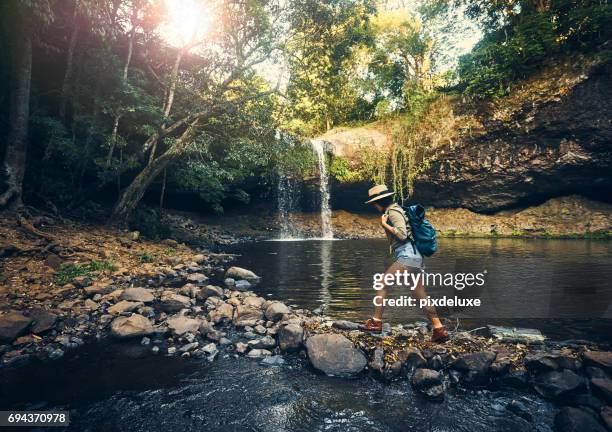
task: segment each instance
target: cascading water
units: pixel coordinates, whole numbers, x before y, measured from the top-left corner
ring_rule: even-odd
[[[330,204],[329,177],[328,177],[325,153],[325,141],[321,140],[313,139],[310,141],[313,149],[318,158],[319,172],[319,185],[321,205],[321,237],[325,239],[333,239],[333,231],[331,217],[332,216]]]
[[[299,233],[295,229],[296,225],[292,220],[292,214],[298,210],[298,203],[299,189],[296,180],[283,173],[279,173],[278,188],[278,213],[280,228],[280,239],[290,239],[299,237]]]

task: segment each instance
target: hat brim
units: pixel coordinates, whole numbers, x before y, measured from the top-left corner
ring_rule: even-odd
[[[382,194],[375,197],[365,202],[365,204],[371,203],[381,199],[395,194],[395,192],[388,192],[383,194]]]

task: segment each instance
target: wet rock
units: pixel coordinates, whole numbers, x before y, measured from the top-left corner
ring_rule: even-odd
[[[585,387],[585,382],[583,378],[570,370],[564,370],[560,371],[551,371],[537,376],[533,384],[535,390],[542,396],[546,398],[554,398],[573,392],[579,391]]]
[[[524,403],[516,400],[513,400],[506,405],[506,409],[518,416],[530,422],[533,420],[533,417]]]
[[[274,321],[278,321],[282,319],[284,315],[290,313],[289,309],[284,303],[278,302],[271,302],[267,307],[265,311],[265,317],[269,320]]]
[[[24,316],[24,315],[18,312],[10,312],[0,316],[0,342],[10,342],[25,333],[29,328],[33,321],[32,318]]]
[[[251,358],[259,358],[268,357],[272,355],[273,354],[269,351],[265,349],[253,349],[248,352],[247,356]]]
[[[318,334],[308,338],[305,343],[309,359],[314,367],[322,371],[328,375],[339,376],[346,376],[356,374],[360,372],[365,368],[367,361],[363,353],[355,347],[352,342],[342,335],[338,334]]]
[[[120,299],[124,300],[146,303],[150,303],[154,301],[154,296],[152,290],[138,287],[133,288],[128,288],[122,292]]]
[[[517,343],[533,343],[542,342],[546,339],[538,329],[517,328],[503,327],[498,326],[488,325],[485,336],[490,337],[499,341]]]
[[[563,398],[563,402],[568,405],[572,406],[581,407],[587,407],[597,412],[601,411],[599,410],[607,404],[590,393],[579,393],[577,394],[572,394],[568,395]]]
[[[211,285],[207,285],[204,287],[202,287],[198,294],[197,293],[196,298],[199,300],[205,300],[210,297],[214,297],[223,298],[224,294],[223,289],[217,286]]]
[[[490,378],[489,375],[489,368],[495,359],[496,357],[496,353],[488,351],[482,351],[463,355],[454,362],[451,367],[456,370],[462,372],[463,381],[467,384],[478,386],[488,384]]]
[[[225,303],[221,303],[217,308],[210,312],[209,317],[212,322],[216,324],[225,320],[230,321],[232,320],[234,311],[232,305]]]
[[[248,345],[242,342],[237,342],[235,345],[235,350],[236,352],[241,354],[245,353],[248,349]]]
[[[276,346],[276,341],[270,336],[266,336],[264,337],[259,339],[251,340],[247,344],[252,348],[262,348],[266,349],[273,348]]]
[[[175,313],[180,311],[191,306],[191,302],[190,298],[182,295],[171,292],[166,291],[162,295],[161,299],[158,305],[159,309],[167,313]]]
[[[246,280],[254,285],[258,283],[261,279],[256,274],[249,270],[235,266],[231,266],[227,271],[225,275],[226,278],[230,278],[236,280]]]
[[[583,360],[586,365],[598,367],[608,372],[612,372],[612,352],[608,351],[587,351],[583,353]]]
[[[413,387],[422,394],[431,399],[443,399],[445,390],[442,379],[442,375],[437,371],[430,369],[420,368],[415,371],[412,377],[411,382]]]
[[[303,342],[304,332],[303,328],[297,324],[288,324],[280,329],[278,333],[278,340],[281,351],[296,351],[301,348]]]
[[[279,355],[272,355],[274,356],[267,357],[262,360],[261,363],[267,365],[272,365],[277,366],[284,365],[285,361],[283,357]]]
[[[107,310],[108,314],[117,315],[133,311],[144,305],[140,302],[134,302],[123,300],[108,308]]]
[[[503,376],[499,377],[497,381],[500,385],[517,389],[522,390],[526,389],[529,385],[529,375],[527,371],[521,371],[513,371]]]
[[[612,380],[608,379],[598,378],[594,378],[590,380],[592,390],[594,394],[600,396],[610,404],[612,404]]]
[[[384,369],[385,364],[384,359],[384,350],[380,348],[376,348],[369,363],[368,362],[368,367],[373,371],[380,373],[382,373]]]
[[[195,349],[199,346],[199,343],[197,342],[191,342],[193,343],[189,343],[183,346],[179,349],[179,352],[183,353],[191,351]]]
[[[399,360],[403,365],[405,369],[411,372],[416,369],[425,367],[427,365],[427,361],[424,357],[419,349],[414,347],[410,347],[404,349],[399,352],[398,357]]]
[[[42,334],[54,328],[57,321],[57,315],[49,311],[44,310],[40,309],[35,309],[30,311],[30,316],[33,320],[33,324],[31,330],[32,333],[38,334]]]
[[[584,368],[584,371],[589,378],[608,378],[608,376],[605,371],[597,367],[592,366],[588,366]]]
[[[118,338],[127,338],[145,336],[153,333],[154,331],[153,327],[150,321],[142,315],[135,314],[129,317],[117,317],[111,324],[111,335]]]
[[[249,325],[253,325],[259,320],[263,318],[263,312],[258,308],[248,306],[238,305],[236,308],[234,316],[235,325],[241,327]]]
[[[235,282],[234,289],[238,290],[239,291],[248,291],[250,288],[251,290],[252,285],[249,281],[243,280],[238,280],[236,281]]]
[[[168,329],[175,335],[180,336],[186,333],[196,333],[199,329],[201,324],[200,320],[180,315],[174,316],[168,319],[167,322]]]
[[[342,330],[358,330],[359,328],[359,324],[352,322],[344,320],[337,320],[339,321],[334,321],[332,325],[333,327]]]
[[[235,286],[235,280],[232,278],[228,278],[224,279],[224,285],[228,288],[233,289]]]
[[[558,432],[605,432],[605,430],[593,415],[581,409],[570,407],[565,407],[558,412],[554,419],[555,429]]]

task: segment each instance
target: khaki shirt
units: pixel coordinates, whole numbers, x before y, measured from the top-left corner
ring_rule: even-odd
[[[392,255],[395,252],[396,248],[404,244],[412,235],[411,230],[407,222],[404,211],[399,204],[393,203],[386,209],[385,214],[389,215],[388,223],[393,226],[396,235],[394,235],[385,230],[386,235],[390,245],[390,251]]]

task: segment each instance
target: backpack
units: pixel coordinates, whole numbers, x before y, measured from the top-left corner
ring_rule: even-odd
[[[421,254],[428,257],[434,254],[437,250],[436,235],[436,231],[429,221],[425,217],[425,210],[423,206],[419,204],[415,204],[413,205],[402,205],[402,209],[403,209],[412,231],[413,243]]]

